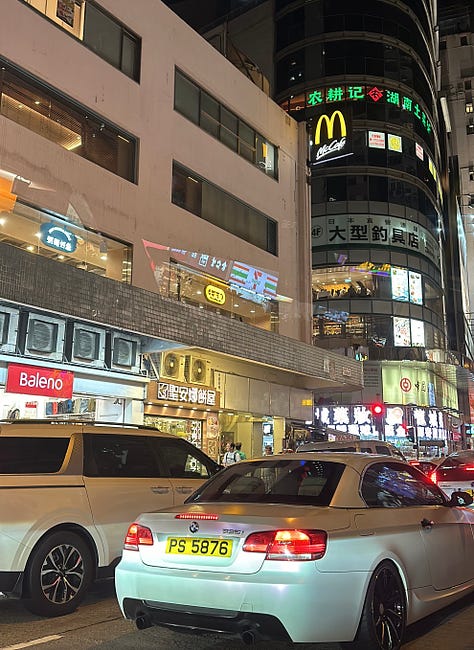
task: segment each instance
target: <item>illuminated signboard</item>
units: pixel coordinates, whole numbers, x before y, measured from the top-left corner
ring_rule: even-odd
[[[415,149],[416,155],[419,159],[423,161],[424,159],[424,151],[422,146],[417,143],[415,143]]]
[[[215,407],[219,407],[219,395],[216,390],[205,388],[200,388],[193,386],[178,385],[173,383],[159,381],[157,387],[157,400],[161,401],[185,404]]]
[[[394,267],[392,267],[391,272],[392,299],[398,301],[408,301],[409,290],[408,287],[408,271],[405,269]]]
[[[394,151],[402,153],[402,138],[399,136],[391,134],[388,134],[388,149]]]
[[[205,288],[205,296],[208,301],[219,305],[223,305],[226,301],[226,295],[224,290],[219,287],[212,285],[207,285]]]
[[[41,224],[40,229],[40,239],[42,243],[49,247],[62,252],[71,253],[75,251],[77,247],[77,239],[75,235],[65,228],[57,225],[56,223],[50,222]]]
[[[425,345],[424,321],[422,321],[411,319],[411,346],[424,347]]]
[[[371,148],[381,149],[385,149],[386,144],[385,141],[385,133],[376,131],[368,131],[368,146]]]
[[[321,164],[327,161],[351,155],[353,153],[350,149],[351,125],[347,126],[348,118],[340,110],[336,110],[329,114],[324,113],[320,115],[315,124],[315,128],[312,141],[310,142],[311,150],[310,158],[313,165]]]
[[[342,85],[340,86],[321,87],[307,92],[303,100],[306,107],[315,107],[336,102],[345,102],[365,100],[370,102],[390,104],[392,108],[395,106],[402,110],[411,113],[420,121],[428,133],[433,131],[432,122],[423,108],[416,100],[396,90],[382,86],[360,85]],[[293,101],[296,109],[305,107],[298,105]]]
[[[381,215],[369,215],[356,214],[352,215],[329,215],[312,217],[312,244],[313,248],[320,247],[337,246],[341,248],[351,244],[369,244],[373,246],[379,246],[395,248],[419,253],[439,265],[439,246],[437,241],[426,228],[416,223],[400,217]]]
[[[410,319],[398,317],[393,317],[394,346],[406,347],[410,347],[411,338],[410,333]]]
[[[422,279],[421,274],[413,271],[409,271],[409,298],[412,303],[419,305],[423,305]]]
[[[276,298],[277,292],[278,276],[275,274],[270,274],[260,269],[252,267],[241,262],[233,262],[228,281],[230,285],[271,298]]]

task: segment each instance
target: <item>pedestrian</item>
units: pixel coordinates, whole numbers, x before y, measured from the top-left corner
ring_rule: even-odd
[[[239,454],[235,449],[235,444],[232,442],[228,442],[226,445],[226,451],[223,458],[223,463],[224,467],[228,467],[242,460]]]
[[[273,450],[271,445],[267,445],[265,446],[264,455],[273,455]]]
[[[242,444],[241,442],[236,442],[235,444],[235,448],[239,455],[241,460],[246,460],[247,458],[246,454],[245,453],[241,448]]]

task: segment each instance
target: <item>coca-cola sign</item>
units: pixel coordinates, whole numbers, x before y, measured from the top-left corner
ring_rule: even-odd
[[[6,392],[62,398],[72,398],[74,373],[66,370],[40,367],[31,365],[13,364],[9,364],[8,368],[6,388]]]

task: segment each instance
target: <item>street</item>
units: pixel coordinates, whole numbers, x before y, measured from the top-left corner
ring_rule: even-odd
[[[123,620],[115,599],[113,583],[110,581],[96,584],[84,603],[76,613],[56,619],[44,619],[33,615],[24,609],[19,601],[4,599],[0,600],[0,650],[19,650],[32,647],[41,650],[86,650],[90,648],[99,648],[103,650],[145,650],[153,648],[188,650],[242,650],[245,646],[240,640],[212,635],[189,635],[165,629],[154,628],[138,631],[131,622]],[[456,604],[408,628],[403,650],[474,650],[474,632],[471,619],[474,615],[474,594]],[[291,647],[283,643],[260,642],[253,647],[260,649],[282,650]],[[337,643],[316,645],[304,644],[296,646],[302,650],[313,648],[320,650],[340,650]]]

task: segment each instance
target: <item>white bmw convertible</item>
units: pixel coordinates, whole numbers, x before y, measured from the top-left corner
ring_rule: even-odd
[[[449,499],[429,478],[407,463],[386,456],[311,452],[273,456],[238,463],[218,473],[180,506],[141,515],[128,529],[121,561],[116,569],[116,590],[122,613],[140,628],[156,625],[239,635],[247,643],[265,639],[295,642],[346,642],[355,649],[397,650],[401,645],[406,626],[474,591],[474,515],[471,495],[458,491]]]

